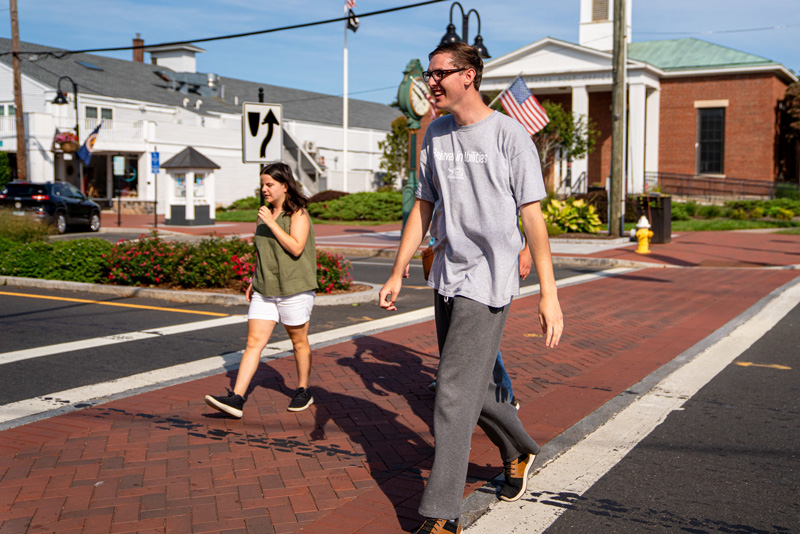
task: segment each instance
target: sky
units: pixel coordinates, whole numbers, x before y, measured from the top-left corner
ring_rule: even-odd
[[[283,1],[223,0],[82,0],[73,3],[62,0],[18,0],[20,40],[70,50],[129,46],[138,32],[148,45],[269,29],[342,17],[344,0],[287,0]],[[796,73],[800,70],[800,53],[797,45],[800,34],[800,0],[633,0],[633,42],[694,37],[777,61]],[[197,43],[207,51],[197,55],[197,71],[335,95],[343,95],[344,22],[208,43]],[[419,59],[426,68],[428,53],[438,44],[445,32],[452,2],[448,1],[361,19],[357,33],[347,32],[349,97],[387,104],[395,101],[403,70],[410,60]],[[495,0],[487,1],[461,0],[463,8],[479,12],[481,36],[493,59],[548,36],[577,44],[580,0]],[[414,4],[416,0],[357,0],[356,14]],[[10,9],[0,9],[0,37],[11,38]],[[478,18],[473,12],[469,19],[469,39],[472,43],[478,30]],[[131,59],[131,50],[103,54],[123,59]],[[461,35],[461,13],[457,5],[454,10],[456,30]]]

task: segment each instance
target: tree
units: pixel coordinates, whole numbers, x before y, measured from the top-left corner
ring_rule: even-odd
[[[560,149],[561,157],[569,161],[581,158],[591,153],[594,149],[599,133],[594,127],[594,122],[584,115],[577,115],[567,111],[559,104],[544,99],[542,104],[550,120],[546,127],[532,136],[537,147],[542,165],[544,175],[554,163],[556,154]]]
[[[789,138],[796,139],[800,139],[800,82],[795,82],[787,88],[783,102],[785,114],[787,118],[787,125],[786,134]]]
[[[407,173],[408,158],[409,131],[407,125],[407,120],[405,116],[400,116],[391,123],[391,130],[384,141],[380,141],[378,144],[379,149],[383,151],[379,167],[386,172],[386,176],[381,180],[384,186],[393,186],[401,184]]]
[[[538,151],[541,162],[543,175],[547,176],[549,170],[555,162],[556,153],[561,150],[561,157],[570,160],[579,159],[588,155],[594,150],[600,132],[595,129],[594,121],[583,115],[577,115],[565,110],[561,105],[544,99],[541,103],[545,110],[550,120],[547,126],[532,136]],[[492,105],[493,109],[506,113],[499,101]],[[487,97],[491,102],[498,95],[499,91]]]
[[[12,174],[12,170],[10,165],[9,158],[8,154],[4,152],[0,152],[0,188],[4,187],[11,180]]]

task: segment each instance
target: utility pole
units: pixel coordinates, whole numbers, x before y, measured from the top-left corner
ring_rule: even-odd
[[[614,0],[613,9],[612,108],[612,149],[611,172],[609,194],[609,235],[622,236],[624,228],[623,199],[626,143],[626,46],[626,17],[625,8],[626,0]]]
[[[27,151],[22,96],[21,66],[19,57],[20,45],[17,8],[17,0],[10,0],[10,8],[12,39],[12,50],[13,82],[15,109],[17,141],[17,154],[16,163],[17,171],[16,180],[27,181],[28,177],[27,172]]]

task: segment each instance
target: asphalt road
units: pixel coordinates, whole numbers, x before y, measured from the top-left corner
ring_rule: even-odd
[[[223,306],[175,303],[143,298],[122,298],[98,294],[5,286],[0,289],[0,322],[3,326],[0,344],[0,405],[87,385],[105,382],[136,374],[242,350],[247,339],[246,306]],[[310,334],[387,317],[388,313],[374,304],[317,306],[313,312]],[[420,263],[415,260],[398,302],[398,314],[432,306],[432,292],[423,282]],[[379,258],[352,258],[354,279],[379,284],[388,276],[392,260]],[[166,335],[151,335],[149,331],[186,324],[189,331]],[[557,269],[557,279],[594,271],[589,269]],[[281,327],[275,329],[271,344],[288,338]],[[52,347],[45,356],[31,357],[30,352],[43,347]],[[110,345],[94,346],[88,340],[111,339]],[[14,352],[18,359],[5,363],[2,357]],[[530,276],[523,284],[536,284],[535,276]],[[71,342],[78,344],[62,348],[52,346]],[[228,322],[220,325],[216,323],[192,325],[207,321]]]
[[[682,410],[674,412],[584,495],[533,495],[568,510],[545,532],[549,534],[576,533],[613,533],[666,532],[756,534],[800,532],[800,367],[800,308],[799,304],[774,327],[719,374],[684,405]]]

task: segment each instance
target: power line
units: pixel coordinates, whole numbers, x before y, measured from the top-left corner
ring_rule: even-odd
[[[342,17],[269,29],[213,37],[176,41],[143,46],[131,46],[64,51],[58,52],[33,52],[21,51],[16,54],[48,55],[60,59],[72,54],[121,51],[139,49],[161,46],[170,46],[189,43],[199,43],[239,38],[304,28],[339,22],[348,21],[348,16]],[[428,0],[418,3],[375,11],[359,15],[359,18],[374,16],[439,3],[446,0]],[[11,52],[2,52],[0,56],[13,54]]]
[[[712,30],[688,32],[682,31],[667,32],[663,31],[633,31],[637,34],[662,35],[686,35],[709,34],[740,33],[745,32],[766,31],[790,28],[800,26],[800,22],[795,24],[789,24],[765,27],[738,29],[720,30]]]

